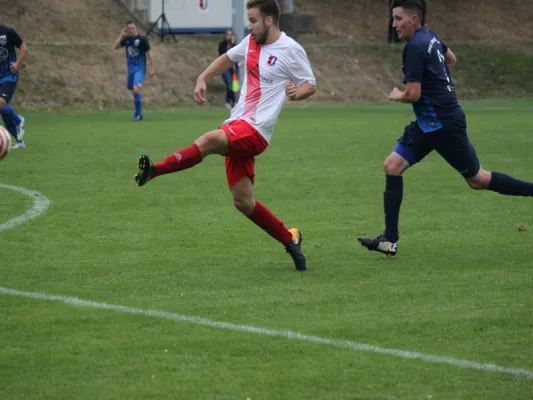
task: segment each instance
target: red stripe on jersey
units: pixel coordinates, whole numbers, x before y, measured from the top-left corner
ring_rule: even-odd
[[[257,107],[261,97],[261,90],[259,70],[259,62],[261,50],[261,46],[255,43],[251,35],[250,38],[248,52],[246,57],[247,79],[247,85],[244,108],[243,118],[250,118],[253,122],[257,111]]]

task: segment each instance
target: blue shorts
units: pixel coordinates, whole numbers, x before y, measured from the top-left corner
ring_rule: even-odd
[[[14,82],[9,81],[1,83],[0,84],[0,97],[2,98],[8,103],[10,102],[15,92],[17,84],[17,82]]]
[[[133,90],[134,86],[136,86],[141,87],[143,83],[145,75],[145,71],[141,70],[137,70],[135,71],[128,71],[127,82],[127,89],[129,90]]]
[[[428,133],[424,133],[420,128],[417,122],[413,122],[405,127],[404,134],[399,139],[394,152],[402,156],[411,166],[419,162],[433,150],[437,151],[445,160],[465,178],[470,178],[476,176],[480,169],[480,163],[475,150],[467,135],[466,123],[466,119],[459,119],[452,123],[448,123],[440,130]]]

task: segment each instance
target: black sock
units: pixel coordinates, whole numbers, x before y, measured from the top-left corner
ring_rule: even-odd
[[[385,229],[384,235],[392,242],[397,242],[399,238],[399,233],[398,224],[401,204],[403,197],[403,176],[396,176],[386,175],[386,188],[384,192]]]
[[[533,197],[533,183],[522,181],[502,173],[496,172],[491,172],[491,180],[487,189],[504,195]]]

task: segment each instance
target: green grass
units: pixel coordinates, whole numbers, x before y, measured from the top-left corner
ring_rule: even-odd
[[[144,188],[136,188],[132,180],[138,155],[145,150],[157,160],[192,142],[200,134],[218,126],[226,114],[217,109],[147,110],[144,123],[130,123],[130,111],[101,113],[27,113],[27,149],[12,152],[0,165],[0,182],[39,191],[52,201],[48,213],[0,235],[0,286],[204,317],[214,320],[296,332],[436,355],[533,370],[533,289],[532,232],[518,232],[518,225],[532,227],[531,200],[470,191],[457,173],[435,154],[407,173],[401,223],[400,256],[390,260],[362,249],[354,239],[361,234],[378,234],[383,227],[382,194],[384,183],[382,164],[411,115],[408,106],[293,108],[282,113],[271,147],[256,162],[256,196],[289,226],[298,226],[305,234],[304,248],[309,260],[308,272],[297,273],[283,248],[233,209],[227,187],[222,157],[210,157],[194,169],[157,179]],[[15,399],[527,399],[533,397],[533,380],[506,374],[474,370],[273,337],[24,298],[0,295],[0,399]],[[533,181],[531,101],[466,103],[469,131],[484,167]],[[0,189],[0,223],[23,213],[32,201],[17,193]]]

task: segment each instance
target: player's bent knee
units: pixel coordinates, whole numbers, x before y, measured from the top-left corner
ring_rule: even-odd
[[[393,153],[385,160],[384,165],[384,170],[387,175],[395,176],[399,176],[403,174],[403,172],[407,169],[409,165],[405,159],[397,154]]]
[[[242,213],[248,216],[248,215],[252,214],[253,211],[255,207],[255,203],[253,197],[248,198],[246,197],[242,197],[234,196],[233,199],[234,206]]]
[[[484,190],[488,188],[490,183],[491,177],[491,173],[482,169],[475,176],[471,178],[467,178],[466,180],[469,187],[475,190]]]

